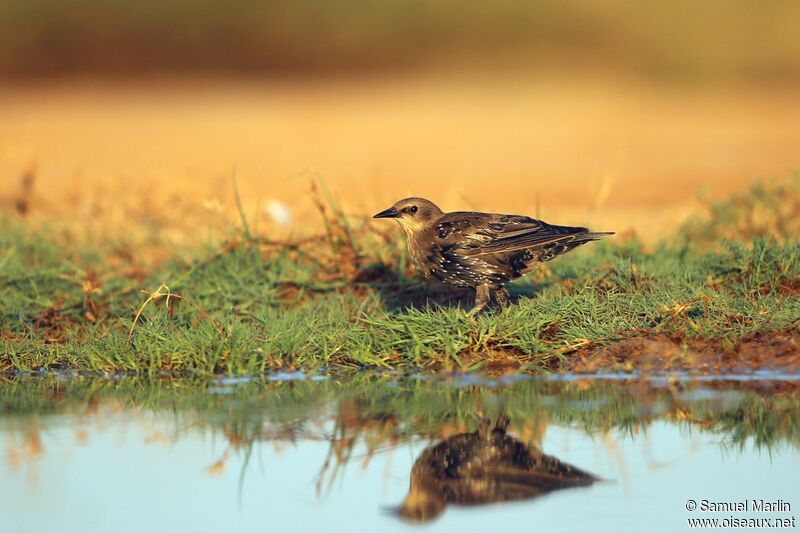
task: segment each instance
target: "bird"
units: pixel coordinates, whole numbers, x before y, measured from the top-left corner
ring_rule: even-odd
[[[609,235],[614,232],[593,232],[584,227],[561,226],[550,224],[527,216],[464,211],[445,213],[431,201],[418,197],[410,197],[398,201],[390,207],[374,215],[373,218],[394,218],[405,232],[410,259],[416,270],[427,278],[434,277],[444,283],[458,287],[469,287],[476,291],[475,304],[468,314],[474,315],[480,312],[488,305],[493,294],[502,310],[508,303],[508,293],[505,288],[506,283],[530,272],[540,263],[548,261],[577,247]]]
[[[475,505],[530,499],[560,489],[593,485],[599,479],[592,474],[543,453],[538,447],[527,444],[507,434],[508,416],[500,415],[493,428],[489,418],[482,417],[477,431],[454,435],[423,451],[413,465],[408,493],[400,506],[395,511],[398,517],[407,521],[424,522],[432,520],[440,515],[448,504]]]

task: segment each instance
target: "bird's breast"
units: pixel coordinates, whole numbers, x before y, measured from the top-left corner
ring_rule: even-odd
[[[409,255],[412,264],[416,271],[422,274],[426,277],[430,277],[430,267],[426,259],[427,255],[424,248],[424,244],[416,238],[411,237],[407,239]]]

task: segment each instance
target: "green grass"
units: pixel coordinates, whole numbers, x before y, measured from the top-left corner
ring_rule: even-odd
[[[258,374],[277,369],[361,368],[474,370],[511,365],[524,371],[548,370],[569,364],[571,351],[610,344],[626,338],[659,335],[679,343],[707,341],[717,350],[733,350],[738,343],[759,333],[800,331],[800,241],[790,236],[761,231],[732,242],[686,238],[700,226],[688,226],[681,234],[649,251],[638,242],[613,240],[591,245],[548,263],[547,267],[510,287],[518,302],[503,312],[488,312],[472,319],[464,311],[464,294],[440,286],[420,284],[405,268],[404,245],[350,223],[340,215],[329,221],[326,237],[295,246],[277,246],[240,234],[219,249],[202,249],[184,254],[141,279],[107,267],[102,247],[80,246],[4,221],[0,235],[0,371],[34,371],[57,368],[116,373]],[[706,227],[711,235],[726,207],[722,206]],[[164,283],[176,298],[153,294]],[[135,316],[148,297],[152,297],[134,326]]]

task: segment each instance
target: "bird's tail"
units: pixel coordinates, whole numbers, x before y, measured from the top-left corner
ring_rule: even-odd
[[[576,235],[574,241],[583,242],[589,242],[599,240],[603,237],[613,235],[616,233],[614,232],[587,232]]]
[[[596,241],[606,236],[613,235],[613,232],[590,232],[585,228],[564,228],[572,230],[572,233],[565,238],[544,248],[538,257],[539,262],[548,261],[558,256],[590,242]]]

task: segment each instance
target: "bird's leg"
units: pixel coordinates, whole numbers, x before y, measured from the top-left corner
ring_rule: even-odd
[[[476,288],[476,297],[475,306],[469,311],[468,315],[473,316],[483,310],[489,302],[490,298],[490,289],[488,285],[478,285]]]
[[[501,413],[499,414],[496,422],[494,431],[500,432],[501,433],[505,433],[510,423],[510,420],[503,410]]]
[[[498,303],[501,309],[505,309],[508,305],[509,301],[509,295],[506,289],[501,287],[495,291],[495,295]]]
[[[478,433],[481,438],[487,440],[490,438],[492,431],[491,421],[481,413],[479,415],[479,422]]]

